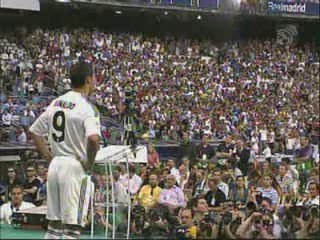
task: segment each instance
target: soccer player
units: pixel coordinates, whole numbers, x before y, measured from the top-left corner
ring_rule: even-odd
[[[95,107],[88,101],[88,96],[93,93],[95,84],[94,70],[93,66],[87,63],[77,63],[71,70],[71,80],[72,90],[52,101],[47,109],[35,122],[31,127],[32,138],[41,156],[49,162],[47,190],[47,218],[49,222],[46,239],[58,239],[62,237],[69,239],[79,239],[81,228],[84,226],[88,211],[91,186],[90,176],[93,169],[94,161],[96,154],[99,149],[100,127],[99,113]],[[45,137],[47,136],[50,144],[50,150]]]

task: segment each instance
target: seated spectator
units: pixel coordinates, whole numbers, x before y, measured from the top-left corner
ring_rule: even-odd
[[[181,188],[175,185],[176,183],[176,179],[174,175],[170,174],[167,178],[167,183],[165,189],[163,189],[160,195],[159,204],[161,204],[167,206],[172,212],[177,209],[186,206],[185,198],[183,192]]]
[[[39,189],[41,185],[41,184],[40,180],[36,178],[36,172],[34,167],[33,166],[29,166],[27,169],[27,178],[23,185],[24,188],[23,193],[23,199],[24,201],[34,203],[36,200],[37,192]]]
[[[20,127],[19,130],[17,138],[17,140],[19,144],[23,144],[27,143],[27,136],[25,131],[23,127]]]
[[[39,179],[41,183],[43,183],[45,178],[46,178],[46,174],[47,170],[44,164],[38,164],[37,167],[37,172],[36,170],[37,178],[38,179]]]
[[[210,208],[211,209],[218,211],[221,211],[222,209],[222,205],[225,201],[226,203],[226,197],[223,191],[219,189],[219,186],[217,180],[213,178],[209,179],[208,180],[208,184],[209,190],[205,196],[206,201]]]
[[[7,175],[8,177],[6,181],[3,183],[7,186],[7,190],[6,199],[11,200],[11,191],[14,186],[22,184],[19,178],[17,176],[16,171],[13,167],[9,167],[7,171],[8,175]]]
[[[139,204],[140,204],[147,209],[153,207],[158,203],[162,189],[158,185],[158,176],[155,174],[150,174],[149,179],[149,184],[147,185],[142,186],[138,195],[138,200]]]
[[[12,115],[8,109],[5,109],[2,115],[2,123],[4,127],[11,127],[11,125]]]
[[[23,194],[24,190],[22,186],[17,185],[12,188],[11,192],[12,200],[7,203],[6,203],[0,207],[0,219],[1,223],[11,224],[11,218],[13,213],[21,211],[26,209],[35,207],[36,206],[31,203],[23,201]]]

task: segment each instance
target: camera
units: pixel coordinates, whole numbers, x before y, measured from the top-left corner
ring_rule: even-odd
[[[181,226],[177,228],[176,233],[176,239],[182,240],[191,239],[191,238],[186,236],[187,234],[188,232],[189,234],[189,230],[187,226]]]
[[[227,225],[232,221],[232,213],[231,212],[227,212],[223,214],[222,219],[224,224]]]
[[[126,111],[129,113],[133,113],[137,112],[137,109],[135,107],[135,100],[137,93],[137,92],[130,88],[126,88],[125,91],[125,101]]]
[[[213,224],[217,222],[217,213],[213,211],[209,211],[211,212],[205,214],[204,217],[204,222],[207,223],[213,223]]]
[[[131,215],[132,213],[132,219],[135,224],[136,228],[136,229],[141,230],[143,229],[145,221],[145,211],[144,207],[140,205],[136,205],[132,210]]]

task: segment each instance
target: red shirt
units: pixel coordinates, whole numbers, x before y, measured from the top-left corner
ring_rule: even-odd
[[[148,153],[148,165],[151,166],[156,166],[159,162],[159,154],[155,151],[154,150],[153,154]]]

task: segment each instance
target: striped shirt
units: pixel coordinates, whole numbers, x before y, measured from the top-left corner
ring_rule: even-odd
[[[260,191],[262,193],[262,197],[266,197],[270,199],[271,199],[272,203],[272,205],[277,205],[278,203],[279,196],[278,195],[277,191],[273,188],[272,187],[267,189],[267,188],[260,187],[256,189],[258,190],[256,191]]]

